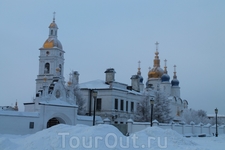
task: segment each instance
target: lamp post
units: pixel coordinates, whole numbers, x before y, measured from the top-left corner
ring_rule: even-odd
[[[92,93],[94,99],[94,103],[93,116],[93,126],[95,126],[95,118],[96,104],[96,100],[98,92],[94,90]]]
[[[216,117],[216,135],[215,133],[216,137],[218,137],[218,133],[217,120],[218,109],[216,107],[215,111]]]
[[[152,128],[152,123],[153,115],[153,111],[154,99],[152,96],[150,100],[151,108],[151,126]]]

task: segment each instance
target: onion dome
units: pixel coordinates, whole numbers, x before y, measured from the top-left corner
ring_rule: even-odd
[[[161,77],[161,81],[164,82],[169,82],[170,78],[170,77],[167,73],[167,68],[166,64],[167,60],[165,58],[164,62],[165,60],[164,73]]]
[[[153,78],[159,78],[163,75],[163,71],[164,72],[162,68],[160,68],[160,60],[158,54],[159,54],[158,49],[158,44],[160,43],[156,42],[155,45],[156,43],[156,47],[155,58],[153,62],[154,62],[154,66],[153,67],[148,73],[148,79]]]
[[[43,45],[43,48],[56,48],[54,47],[58,48],[63,49],[62,46],[61,42],[57,39],[57,33],[58,27],[56,23],[55,22],[55,12],[54,14],[53,21],[49,26],[49,36],[48,38]]]
[[[176,65],[174,65],[174,73],[173,80],[171,82],[172,86],[179,86],[179,80],[177,79],[176,72]]]

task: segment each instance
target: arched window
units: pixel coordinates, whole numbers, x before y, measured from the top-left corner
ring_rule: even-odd
[[[53,30],[51,30],[51,35],[53,35]]]
[[[59,72],[61,76],[61,72],[62,68],[61,64],[59,64],[59,70],[60,68]]]
[[[50,69],[50,65],[51,64],[47,63],[46,62],[44,70],[44,74],[49,74]]]

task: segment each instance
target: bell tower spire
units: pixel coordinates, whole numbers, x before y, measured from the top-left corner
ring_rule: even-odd
[[[176,65],[174,65],[174,74],[173,79],[177,79],[176,72]]]
[[[164,73],[167,74],[167,60],[166,59],[164,60],[165,64],[164,69]]]
[[[39,61],[39,72],[37,76],[36,83],[36,92],[43,88],[43,85],[48,86],[49,86],[52,81],[54,77],[62,78],[63,81],[64,79],[63,73],[64,71],[64,53],[63,48],[61,43],[58,39],[57,37],[57,33],[58,27],[55,21],[55,11],[53,14],[53,21],[50,23],[49,28],[49,35],[48,39],[44,42],[43,47],[38,50],[40,50]]]
[[[158,54],[159,56],[158,47],[159,43],[157,42],[154,44],[156,45],[156,49],[154,63],[154,67],[160,67],[160,60]]]

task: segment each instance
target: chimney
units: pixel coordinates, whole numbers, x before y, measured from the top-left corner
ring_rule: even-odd
[[[139,81],[139,76],[137,75],[133,75],[131,78],[131,85],[133,90],[140,92]]]
[[[107,69],[104,73],[106,74],[106,78],[105,82],[108,84],[115,81],[115,73],[116,73],[114,69],[115,68],[111,68]]]
[[[78,71],[74,71],[72,75],[73,77],[72,78],[72,82],[78,84],[79,82],[79,75]]]

